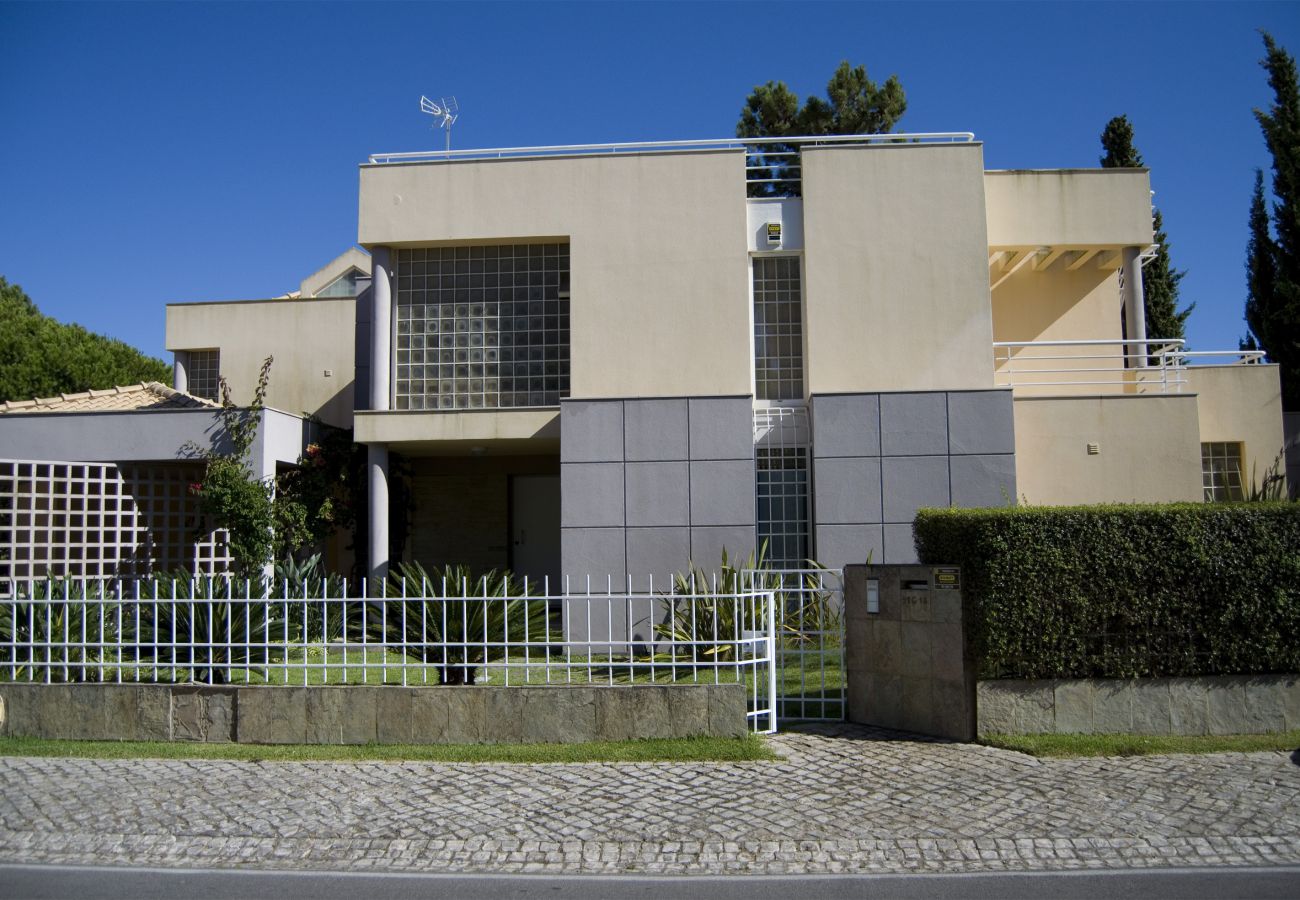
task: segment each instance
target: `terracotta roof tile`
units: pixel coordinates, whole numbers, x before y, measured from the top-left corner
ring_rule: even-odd
[[[220,408],[220,404],[175,390],[158,382],[151,382],[62,395],[56,397],[17,401],[6,401],[0,404],[0,414],[11,413],[141,411],[155,409]]]

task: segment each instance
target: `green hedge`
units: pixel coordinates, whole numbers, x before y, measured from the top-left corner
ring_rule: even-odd
[[[970,625],[980,678],[1047,678],[1168,676],[1300,672],[1300,503],[1097,505],[1089,507],[920,510],[914,526],[922,563],[960,565],[974,618]]]

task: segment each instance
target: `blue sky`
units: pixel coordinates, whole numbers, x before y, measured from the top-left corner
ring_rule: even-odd
[[[741,104],[754,83],[782,79],[801,96],[820,91],[840,59],[865,64],[874,79],[898,74],[910,101],[900,131],[975,131],[989,168],[1095,167],[1102,127],[1113,114],[1130,116],[1164,216],[1176,267],[1187,269],[1182,299],[1197,302],[1187,335],[1198,349],[1235,348],[1242,325],[1247,210],[1254,169],[1270,162],[1251,109],[1271,102],[1257,29],[1266,28],[1294,54],[1300,52],[1300,3],[936,3],[724,3],[236,4],[0,4],[0,274],[21,284],[44,311],[162,355],[165,302],[274,296],[289,289],[355,241],[357,165],[373,152],[430,149],[442,141],[416,106],[420,94],[458,95],[463,113],[453,132],[456,148],[725,137],[732,134]]]

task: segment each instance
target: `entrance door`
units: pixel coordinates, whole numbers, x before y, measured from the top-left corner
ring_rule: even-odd
[[[550,588],[553,593],[560,591],[560,564],[561,556],[560,533],[560,477],[556,475],[516,475],[511,478],[511,569],[516,577],[526,576],[540,585],[543,578],[550,577]]]

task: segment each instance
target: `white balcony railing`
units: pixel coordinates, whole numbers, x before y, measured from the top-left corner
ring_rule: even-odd
[[[1259,351],[1185,351],[1183,340],[1154,340],[1142,341],[1114,339],[1010,342],[994,342],[995,384],[1034,394],[1069,393],[1181,393],[1187,381],[1188,365],[1212,363],[1233,364],[1259,364],[1265,355]]]

